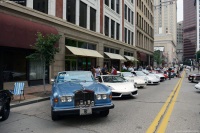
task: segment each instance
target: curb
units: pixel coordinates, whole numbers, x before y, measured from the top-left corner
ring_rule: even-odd
[[[13,108],[22,106],[31,104],[40,102],[48,100],[50,100],[50,97],[44,97],[46,98],[42,98],[29,101],[15,104],[10,104],[10,108]]]

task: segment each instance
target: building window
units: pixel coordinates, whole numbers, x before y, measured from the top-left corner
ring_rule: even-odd
[[[111,38],[115,38],[115,21],[111,20]]]
[[[134,39],[134,35],[132,31],[131,36],[131,44],[134,45],[134,41],[133,43]]]
[[[129,7],[128,9],[128,22],[130,22],[130,15],[131,11]]]
[[[80,12],[79,21],[79,25],[82,27],[87,28],[87,5],[81,1],[80,4]]]
[[[67,21],[72,23],[75,24],[75,19],[76,21],[75,17],[76,19],[76,1],[74,0],[67,0],[67,5],[66,3],[67,8],[67,12],[66,15]]]
[[[119,0],[116,0],[116,11],[119,15]]]
[[[134,19],[134,15],[132,11],[131,13],[131,24],[133,24]]]
[[[41,12],[48,14],[48,0],[34,0],[33,3],[33,9],[34,9]]]
[[[125,43],[127,43],[127,28],[125,28],[124,32],[125,32],[124,36],[125,34]]]
[[[124,11],[125,9],[124,14],[125,19],[127,19],[127,5],[125,5]]]
[[[26,6],[27,0],[9,0],[12,1],[16,3],[21,5]]]
[[[115,0],[111,0],[111,9],[115,10]]]
[[[104,32],[106,36],[109,36],[109,19],[106,15],[105,18],[105,24],[104,28],[105,26]]]
[[[130,30],[128,30],[128,44],[130,44]]]
[[[90,7],[90,30],[95,31],[96,31],[96,10]]]
[[[105,3],[108,7],[109,5],[109,0],[105,0]]]
[[[116,23],[116,39],[119,40],[119,38],[120,32],[119,34],[120,30],[120,24]]]

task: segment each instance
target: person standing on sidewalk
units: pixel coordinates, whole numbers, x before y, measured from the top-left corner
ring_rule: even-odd
[[[168,73],[169,80],[171,80],[171,72],[172,68],[170,67],[169,66]]]

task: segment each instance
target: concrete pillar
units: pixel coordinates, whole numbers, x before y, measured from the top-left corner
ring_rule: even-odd
[[[97,44],[97,49],[96,50],[104,57],[104,44],[101,42],[99,42],[98,46]],[[104,58],[98,58],[97,59],[97,63],[96,63],[98,67],[99,65],[101,69],[102,68],[104,64],[103,65],[104,61]]]
[[[122,63],[126,62],[124,60],[120,60],[120,64],[119,69],[120,72],[122,68],[120,67],[122,67]],[[124,48],[121,48],[120,51],[120,55],[124,57]]]
[[[67,7],[67,0],[63,0],[63,20],[66,20]]]
[[[137,51],[135,50],[133,54],[134,54],[134,58],[138,59],[137,55]],[[137,67],[138,63],[139,62],[135,62],[134,66]]]
[[[33,9],[33,0],[27,0],[26,6]]]
[[[66,51],[65,44],[65,37],[63,33],[59,33],[61,36],[62,34],[62,36],[59,41],[59,53],[56,54],[54,60],[55,58],[55,62],[50,66],[50,79],[53,78],[55,77],[53,76],[56,76],[59,71],[64,71],[65,69],[65,49]]]
[[[79,25],[79,19],[80,11],[79,13],[80,7],[79,9],[80,5],[80,0],[77,0],[76,3],[76,25],[80,26]]]
[[[54,16],[56,15],[56,0],[48,0],[48,14]]]
[[[90,7],[91,6],[87,5],[87,29],[91,30],[90,29]]]

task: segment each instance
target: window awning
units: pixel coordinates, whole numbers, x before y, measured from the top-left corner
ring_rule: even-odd
[[[127,60],[132,61],[139,61],[137,59],[131,56],[124,56]]]
[[[98,57],[103,58],[103,56],[101,54],[94,50],[92,50],[80,48],[70,46],[66,46],[67,49],[73,54],[79,56],[85,56],[94,57]]]
[[[125,60],[126,62],[126,59],[120,55],[118,54],[110,53],[104,52],[108,57],[112,59]]]
[[[1,29],[0,36],[0,46],[15,47],[20,48],[31,49],[33,48],[29,46],[34,44],[36,41],[37,35],[36,37],[37,32],[41,32],[44,35],[52,33],[54,34],[58,34],[58,31],[53,27],[42,24],[41,24],[37,22],[30,21],[31,19],[30,20],[18,17],[3,13],[0,13],[0,31]]]

